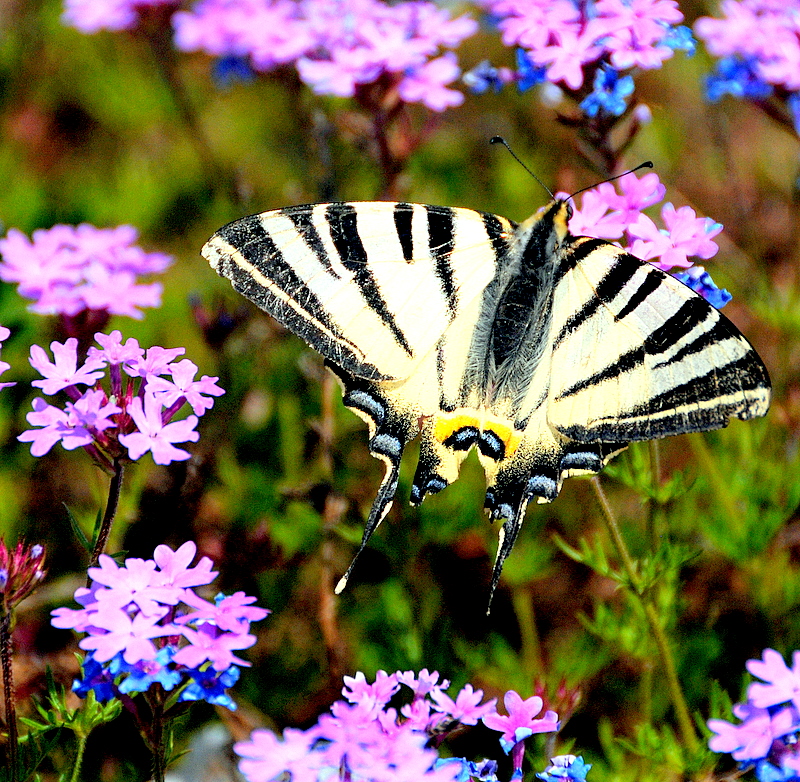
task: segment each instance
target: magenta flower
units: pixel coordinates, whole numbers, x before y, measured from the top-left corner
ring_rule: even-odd
[[[448,52],[440,57],[429,61],[420,66],[404,77],[398,84],[398,93],[401,99],[408,103],[420,103],[437,112],[441,112],[448,108],[460,105],[464,102],[464,95],[459,91],[446,87],[458,78],[461,73],[455,53]]]
[[[312,733],[291,728],[286,728],[281,739],[272,731],[264,729],[253,730],[249,740],[235,743],[234,751],[241,757],[238,768],[248,782],[270,782],[281,777],[285,771],[291,769],[293,782],[317,782],[317,774],[324,761],[322,754],[311,750],[317,739]],[[307,769],[296,777],[294,769]]]
[[[445,689],[449,688],[450,684],[449,680],[444,679],[439,683],[439,673],[435,671],[429,672],[427,668],[423,668],[417,675],[413,671],[397,672],[396,677],[397,681],[407,686],[413,691],[415,700],[421,698],[427,695],[436,689]]]
[[[216,602],[212,603],[201,598],[188,590],[183,590],[183,601],[189,606],[195,610],[175,621],[179,624],[193,623],[199,626],[209,624],[221,630],[232,632],[245,632],[247,623],[264,619],[271,611],[250,605],[257,599],[240,591],[228,596],[218,596]]]
[[[224,596],[219,596],[217,610],[197,610],[194,605],[207,605],[192,590],[179,584],[205,585],[216,577],[210,559],[203,557],[195,567],[190,567],[197,551],[194,543],[188,541],[175,552],[163,545],[158,547],[152,560],[129,558],[122,566],[106,555],[100,555],[100,567],[88,569],[93,583],[90,589],[80,588],[74,593],[81,609],[60,608],[52,612],[51,623],[57,627],[74,629],[88,634],[78,643],[81,648],[89,651],[86,679],[76,683],[75,690],[85,694],[91,688],[106,701],[120,692],[145,691],[153,682],[179,687],[179,700],[196,700],[200,698],[231,708],[236,707],[224,690],[236,681],[239,665],[249,665],[231,652],[252,646],[256,639],[249,632],[250,622],[265,617],[269,612],[251,605],[254,600],[239,592],[227,604]]]
[[[696,256],[704,259],[712,257],[719,249],[713,238],[722,230],[722,226],[707,218],[698,218],[692,207],[684,206],[676,210],[670,202],[662,207],[662,218],[667,226],[667,230],[659,230],[651,219],[642,213],[628,229],[629,236],[634,239],[629,251],[642,260],[649,260],[663,270],[668,271],[674,267],[688,268],[694,265],[688,256]]]
[[[229,631],[218,635],[214,632],[207,629],[211,627],[208,623],[204,623],[199,630],[186,626],[181,627],[180,632],[191,644],[180,649],[174,656],[175,663],[191,668],[200,668],[207,660],[214,669],[221,672],[227,670],[231,665],[247,666],[251,664],[233,655],[233,650],[245,649],[251,647],[257,640],[255,636],[241,631],[235,632]]]
[[[42,456],[49,452],[56,443],[61,442],[63,447],[67,450],[72,450],[78,447],[88,447],[93,443],[94,437],[93,433],[86,428],[74,414],[74,408],[68,412],[47,404],[42,398],[35,398],[32,403],[33,411],[26,415],[27,422],[36,428],[22,432],[17,439],[21,442],[32,442],[31,451],[32,456]]]
[[[19,295],[35,300],[29,309],[40,314],[60,314],[73,317],[84,309],[141,318],[140,306],[160,306],[161,287],[159,283],[139,284],[138,276],[164,271],[172,262],[169,256],[159,253],[146,253],[136,245],[137,231],[128,225],[112,229],[99,229],[85,224],[77,227],[58,225],[48,230],[35,231],[31,240],[15,229],[10,230],[5,239],[0,240],[0,252],[4,258],[0,266],[0,279],[18,283]],[[93,0],[95,7],[110,5]]]
[[[181,590],[209,584],[216,578],[217,572],[212,569],[214,563],[207,557],[202,557],[195,567],[190,566],[196,552],[195,543],[187,542],[174,551],[169,546],[161,545],[156,547],[153,559],[158,569],[155,575],[155,584],[163,588],[169,588]],[[194,594],[187,591],[182,596],[196,598]],[[240,601],[241,605],[251,601],[249,599]],[[255,619],[264,617],[251,617],[250,621]],[[237,592],[237,596],[243,593]]]
[[[447,11],[425,1],[391,4],[378,0],[297,0],[203,0],[190,11],[179,11],[173,16],[176,46],[186,51],[202,50],[214,56],[247,57],[255,70],[268,71],[280,65],[294,64],[301,79],[317,93],[353,97],[360,86],[372,83],[381,78],[388,79],[402,100],[426,105],[436,112],[464,101],[460,93],[448,87],[460,74],[455,55],[440,50],[453,48],[477,31],[477,23],[466,17],[452,19]]]
[[[196,442],[200,436],[194,429],[198,420],[195,414],[177,422],[171,420],[187,401],[201,415],[213,405],[213,398],[225,392],[216,385],[216,378],[204,376],[198,381],[193,380],[198,368],[187,359],[173,364],[172,360],[184,352],[184,348],[166,349],[159,347],[148,348],[146,355],[135,340],[129,339],[123,345],[120,331],[114,331],[109,335],[97,334],[96,338],[102,348],[89,348],[87,360],[81,367],[77,366],[77,340],[72,338],[63,343],[53,342],[51,346],[55,360],[51,362],[42,348],[35,345],[31,348],[31,364],[46,378],[31,383],[51,395],[63,389],[71,399],[63,410],[36,398],[26,420],[35,428],[23,432],[17,439],[32,443],[31,452],[34,456],[43,456],[59,441],[67,451],[82,446],[102,467],[111,470],[112,457],[125,457],[136,460],[149,450],[158,465],[189,458],[189,452],[175,447],[173,443]],[[97,382],[104,377],[107,366],[110,374],[110,389],[105,389]],[[77,384],[95,385],[81,394]],[[170,373],[176,382],[166,381],[158,376]],[[123,371],[131,380],[124,380]]]
[[[719,248],[714,239],[723,227],[709,218],[700,218],[688,205],[677,209],[670,203],[663,204],[660,217],[667,228],[661,228],[641,210],[658,203],[664,196],[665,188],[655,173],[649,173],[638,179],[633,172],[612,183],[606,182],[581,194],[581,207],[574,208],[569,224],[572,234],[611,239],[621,239],[620,244],[641,260],[649,261],[666,272],[674,268],[685,269],[693,267],[692,257],[709,258],[716,254]],[[710,281],[707,285],[690,285],[713,303],[722,305],[729,299],[719,295],[719,290]],[[558,192],[557,197],[567,199],[568,194]]]
[[[342,693],[347,700],[354,704],[366,704],[371,707],[376,705],[381,707],[387,704],[394,693],[399,690],[397,674],[390,675],[380,669],[376,674],[375,683],[368,683],[365,676],[360,670],[354,677],[344,676],[344,686]]]
[[[572,29],[564,28],[554,31],[554,44],[543,47],[532,54],[534,62],[547,65],[548,79],[554,83],[563,82],[571,89],[576,90],[583,84],[583,64],[597,59],[603,50],[595,44],[595,35],[591,32],[580,34]]]
[[[782,655],[776,651],[768,648],[763,651],[762,660],[748,660],[746,666],[748,671],[767,683],[755,682],[748,687],[748,701],[758,708],[769,708],[790,701],[800,713],[800,651],[794,651],[793,656],[793,664],[791,669],[787,667]]]
[[[711,54],[722,59],[720,65],[737,62],[748,65],[748,79],[737,84],[739,74],[725,90],[741,97],[766,97],[773,86],[792,92],[800,90],[800,35],[795,18],[796,10],[785,5],[764,0],[725,0],[720,5],[722,18],[702,17],[695,22],[695,33],[703,41]],[[716,81],[722,74],[718,74],[710,80]]]

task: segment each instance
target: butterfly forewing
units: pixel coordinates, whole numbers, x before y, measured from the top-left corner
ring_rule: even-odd
[[[307,341],[324,356],[353,375],[383,381],[406,379],[432,350],[459,312],[477,298],[495,274],[495,247],[509,240],[514,226],[508,221],[469,210],[385,202],[359,204],[339,203],[292,207],[248,217],[225,226],[204,246],[203,254],[217,271],[231,280],[235,288]]]

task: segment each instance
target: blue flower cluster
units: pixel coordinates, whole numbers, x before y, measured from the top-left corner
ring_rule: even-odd
[[[125,661],[121,652],[105,663],[98,662],[90,651],[85,657],[82,666],[82,679],[74,681],[73,690],[79,697],[85,698],[91,690],[99,702],[106,702],[123,694],[128,695],[147,691],[155,684],[159,684],[166,691],[171,691],[177,687],[182,688],[177,698],[178,702],[203,700],[211,704],[225,707],[232,711],[236,710],[236,704],[226,692],[239,680],[240,672],[239,666],[233,665],[223,671],[218,671],[208,665],[191,668],[172,662],[178,648],[170,645],[160,648],[154,660],[143,660],[130,664]]]

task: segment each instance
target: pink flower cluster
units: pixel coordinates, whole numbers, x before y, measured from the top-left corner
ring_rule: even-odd
[[[630,253],[642,260],[649,261],[662,270],[668,271],[674,268],[686,269],[693,265],[692,257],[707,259],[714,256],[719,248],[713,240],[723,227],[709,218],[698,217],[691,207],[685,206],[677,209],[669,202],[662,206],[661,218],[666,228],[661,229],[642,210],[659,202],[664,198],[665,188],[655,173],[649,173],[639,178],[631,172],[612,183],[607,182],[581,194],[581,207],[574,210],[569,226],[573,234],[616,240],[625,236],[624,244]],[[563,198],[569,197],[562,193],[557,196]]]
[[[51,625],[88,634],[78,643],[107,674],[105,679],[95,673],[97,680],[89,685],[106,687],[110,682],[122,692],[143,691],[156,681],[167,689],[186,687],[191,695],[183,700],[198,700],[191,693],[193,683],[228,671],[233,666],[250,666],[248,662],[237,657],[233,652],[251,647],[257,638],[249,633],[250,623],[265,618],[269,611],[251,605],[256,599],[241,592],[209,602],[196,594],[191,588],[210,584],[217,575],[210,560],[204,557],[192,568],[197,546],[191,540],[175,551],[164,545],[157,546],[152,560],[129,558],[120,566],[108,555],[100,555],[100,567],[89,568],[92,586],[76,589],[75,598],[81,609],[60,608],[53,611]],[[232,706],[227,700],[223,705]]]
[[[141,10],[148,7],[177,5],[178,0],[65,0],[64,9],[62,20],[66,25],[72,26],[84,33],[91,34],[104,29],[113,31],[117,31],[134,28],[138,23]]]
[[[521,766],[523,740],[537,732],[550,732],[558,729],[558,716],[549,711],[540,719],[535,719],[542,708],[542,700],[535,696],[524,701],[512,690],[505,697],[508,716],[497,715],[495,698],[483,703],[483,692],[468,684],[453,698],[446,693],[450,682],[438,679],[440,674],[423,669],[419,674],[409,671],[389,674],[379,670],[374,681],[369,683],[363,673],[344,678],[343,701],[339,701],[307,731],[286,729],[281,739],[269,730],[255,730],[248,741],[236,744],[234,749],[242,759],[238,767],[249,782],[270,782],[290,773],[291,779],[312,782],[329,779],[388,780],[395,782],[416,782],[420,780],[451,782],[477,775],[482,779],[496,779],[494,761],[476,763],[460,758],[441,759],[431,744],[431,736],[436,736],[436,747],[453,731],[483,721],[487,726],[502,733],[510,747],[517,747]],[[388,704],[399,694],[407,702],[398,709]]]
[[[27,415],[28,422],[36,428],[24,431],[17,439],[30,443],[33,456],[43,456],[59,441],[67,451],[83,446],[101,466],[111,469],[110,458],[124,455],[135,461],[149,450],[157,464],[190,458],[189,452],[175,447],[173,443],[196,442],[200,435],[194,430],[200,416],[213,406],[213,397],[225,393],[216,383],[217,378],[205,376],[196,381],[197,366],[187,359],[173,360],[185,352],[184,348],[151,347],[145,352],[132,337],[123,344],[119,330],[108,335],[99,333],[94,336],[101,348],[92,347],[85,362],[78,367],[77,340],[71,337],[65,343],[51,342],[54,362],[38,344],[31,347],[30,363],[45,379],[31,382],[49,396],[63,390],[70,398],[65,410],[49,404],[42,398],[33,399],[33,411]],[[170,421],[187,401],[195,413],[180,421]],[[110,394],[97,383],[105,375],[107,367],[110,374]],[[81,393],[78,385],[91,386]]]
[[[711,54],[719,58],[736,57],[752,63],[755,74],[762,82],[782,87],[789,91],[800,91],[800,26],[798,20],[800,5],[796,0],[780,3],[769,0],[724,0],[721,4],[722,18],[702,17],[697,20],[694,27],[695,33],[705,44]]]
[[[749,684],[747,702],[733,707],[734,716],[743,721],[739,724],[733,724],[725,720],[715,719],[708,720],[708,727],[715,735],[710,738],[709,746],[712,751],[731,753],[734,759],[748,765],[756,764],[756,774],[759,779],[788,780],[800,777],[800,754],[797,739],[800,732],[800,651],[793,652],[793,665],[789,669],[780,653],[772,649],[765,649],[760,660],[749,660],[746,665],[749,672],[763,681]]]
[[[601,0],[576,3],[571,0],[481,0],[483,4],[498,23],[505,45],[524,48],[533,64],[546,67],[546,80],[555,83],[561,82],[574,91],[582,87],[584,80],[584,66],[604,58],[617,70],[633,68],[657,68],[672,55],[677,42],[681,48],[688,48],[689,42],[676,40],[674,26],[684,20],[676,0]]]
[[[12,228],[0,243],[0,280],[17,283],[19,294],[36,302],[29,309],[40,314],[61,314],[72,316],[84,310],[104,311],[108,314],[142,318],[139,308],[160,306],[162,287],[159,283],[139,284],[138,276],[164,271],[172,262],[170,256],[160,253],[147,253],[135,244],[139,235],[134,227],[125,225],[110,229],[99,229],[87,224],[77,226],[57,225],[50,229],[34,231],[32,241],[19,231]]]
[[[448,87],[461,73],[454,53],[439,54],[442,48],[452,49],[477,31],[477,22],[466,17],[451,18],[449,12],[422,0],[393,4],[377,0],[202,0],[190,11],[178,11],[173,18],[177,48],[187,51],[201,50],[215,56],[248,57],[255,70],[266,71],[281,65],[293,63],[303,81],[319,94],[353,97],[359,85],[372,83],[386,75],[395,84],[399,97],[406,102],[422,103],[436,112],[463,102],[463,94]]]

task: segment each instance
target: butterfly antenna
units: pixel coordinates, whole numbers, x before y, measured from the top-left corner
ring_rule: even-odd
[[[635,172],[643,168],[654,168],[652,161],[645,161],[634,168],[617,175],[611,177],[603,181],[583,188],[570,195],[567,200],[572,200],[579,194],[605,183],[610,182]]]
[[[493,144],[502,144],[516,161],[523,167],[523,169],[533,177],[537,183],[547,191],[551,198],[554,198],[554,194],[550,190],[539,178],[519,157],[513,150],[505,139],[500,136],[493,136],[488,143]]]

